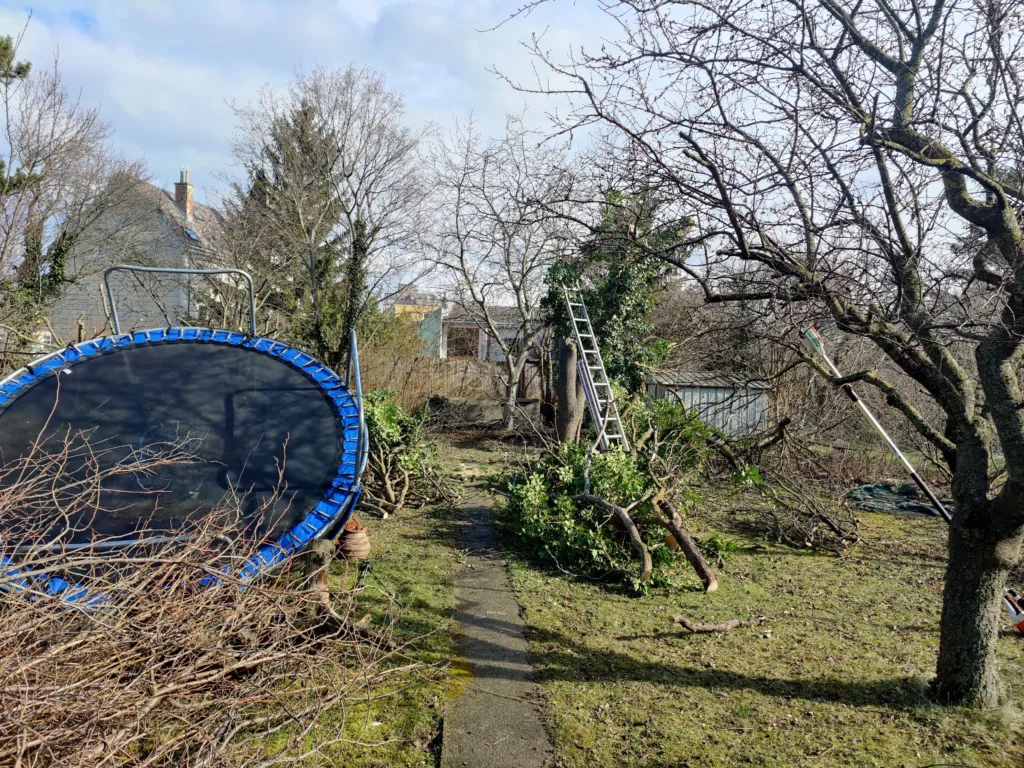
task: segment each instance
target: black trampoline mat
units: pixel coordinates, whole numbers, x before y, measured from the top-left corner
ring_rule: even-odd
[[[343,435],[335,410],[320,386],[294,366],[269,355],[234,346],[196,342],[166,342],[161,344],[125,347],[92,357],[39,380],[14,398],[0,414],[0,460],[5,466],[25,455],[42,433],[42,451],[57,452],[69,435],[78,454],[86,446],[102,453],[98,461],[104,470],[128,459],[134,451],[153,450],[161,444],[180,443],[197,461],[160,467],[148,475],[125,475],[104,479],[98,509],[80,513],[72,522],[78,530],[68,541],[81,544],[100,538],[132,537],[143,531],[168,532],[224,506],[238,508],[248,535],[261,538],[280,535],[299,522],[324,494],[339,467]],[[81,477],[86,471],[83,458],[69,462],[68,474]],[[241,503],[226,503],[229,494]]]

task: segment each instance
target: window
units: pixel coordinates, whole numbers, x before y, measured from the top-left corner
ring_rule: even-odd
[[[479,329],[474,326],[450,326],[447,330],[447,357],[477,357],[479,350]]]
[[[199,236],[191,229],[185,228],[184,232],[189,239],[198,243],[200,240]]]

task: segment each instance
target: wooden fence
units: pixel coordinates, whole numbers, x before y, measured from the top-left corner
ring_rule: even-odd
[[[468,358],[435,358],[390,356],[369,349],[360,359],[363,389],[392,389],[398,392],[397,401],[406,409],[416,409],[432,395],[500,401],[504,395],[501,377],[503,367],[500,363]]]

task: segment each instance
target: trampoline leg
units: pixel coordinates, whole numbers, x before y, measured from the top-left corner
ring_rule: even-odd
[[[366,587],[369,575],[374,578],[389,598],[393,600],[398,601],[397,595],[390,587],[377,573],[374,569],[371,560],[360,560],[356,588],[361,588]]]
[[[329,604],[329,588],[328,581],[329,567],[333,559],[334,543],[331,539],[318,539],[311,543],[305,554],[306,560],[306,577],[316,596],[319,607],[313,606],[310,609],[314,616],[321,615]]]

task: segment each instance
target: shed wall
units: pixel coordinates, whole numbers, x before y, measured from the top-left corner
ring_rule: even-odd
[[[694,410],[702,421],[732,437],[744,437],[765,428],[768,406],[768,392],[764,390],[718,387],[708,387],[650,383],[647,387],[648,395],[654,399],[669,399],[682,403],[688,408]]]

